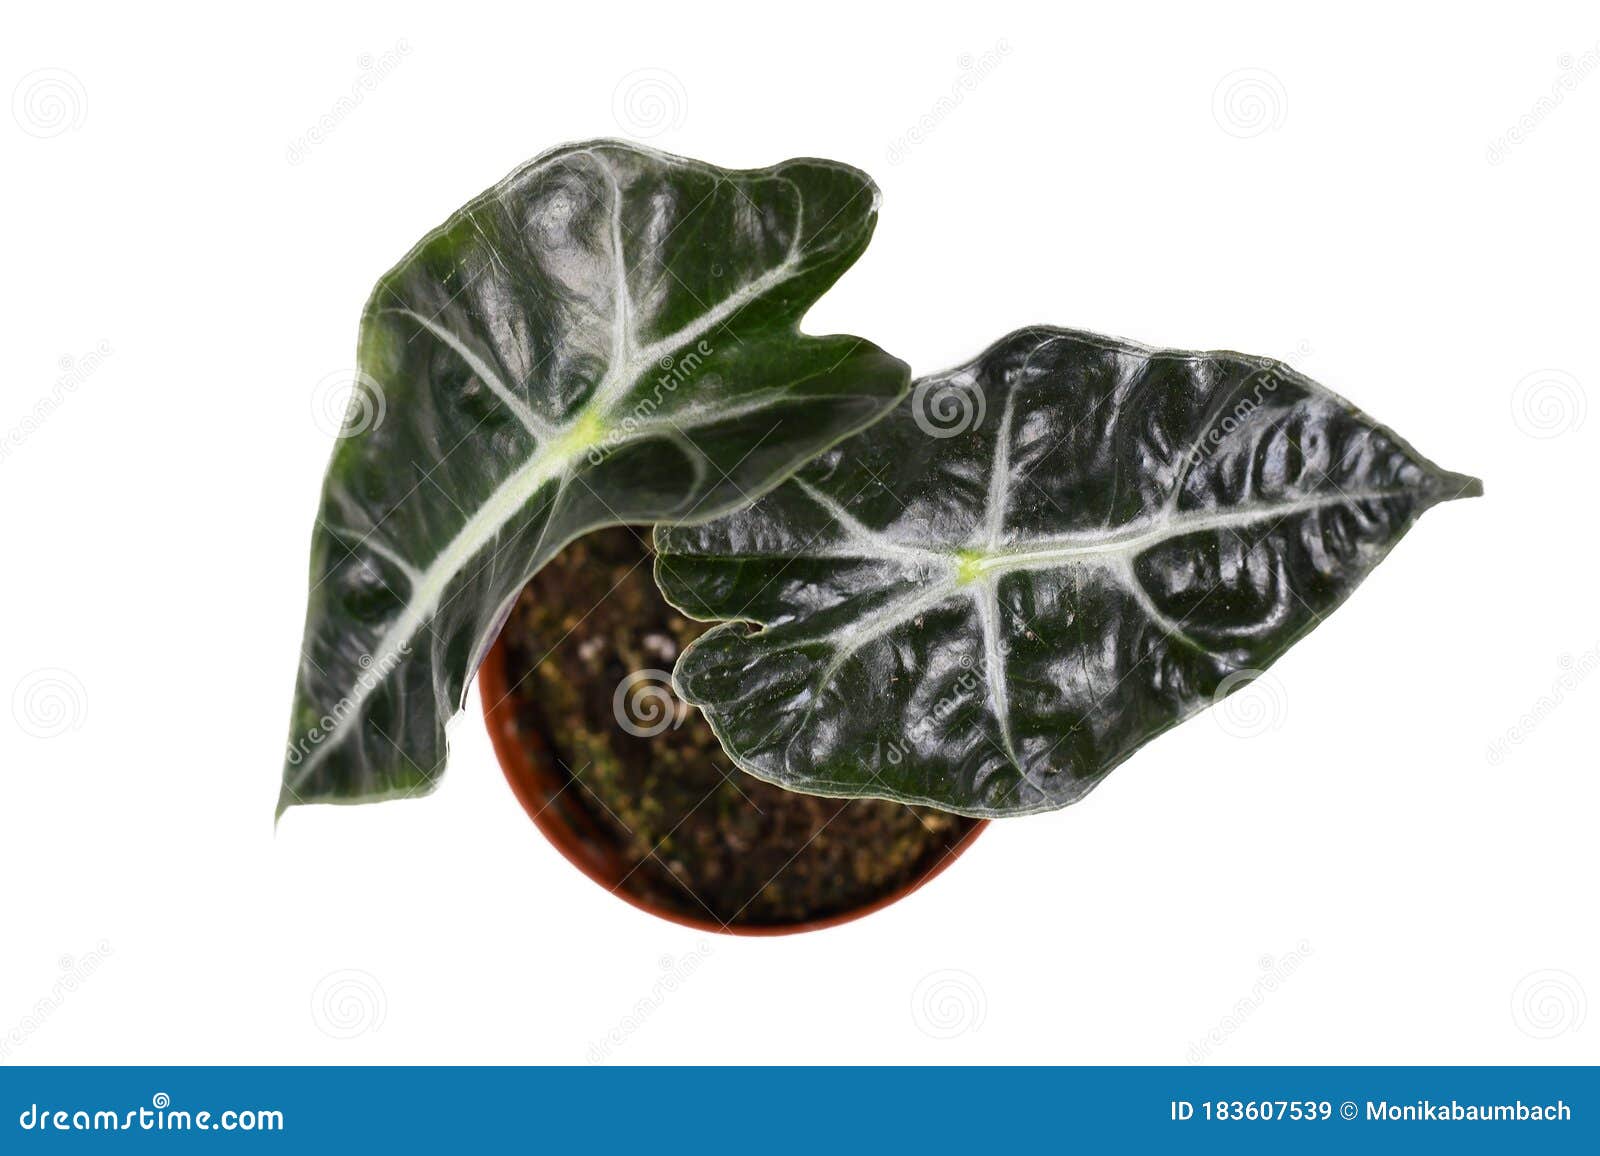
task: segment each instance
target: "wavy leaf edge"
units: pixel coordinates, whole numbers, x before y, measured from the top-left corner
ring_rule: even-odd
[[[842,262],[777,335],[800,342],[852,341],[852,348],[835,366],[862,349],[876,355],[858,398],[881,403],[758,481],[744,486],[741,498],[691,508],[684,524],[713,520],[734,504],[764,495],[829,447],[858,433],[883,416],[911,387],[909,368],[860,338],[806,333],[801,326],[815,300],[855,262],[874,230],[881,193],[867,173],[841,162],[799,156],[760,168],[728,169],[630,142],[601,139],[557,145],[521,164],[452,213],[419,240],[376,283],[361,314],[362,342],[372,318],[386,314],[403,314],[453,350],[535,441],[528,458],[496,487],[492,501],[476,508],[445,549],[420,566],[369,533],[359,543],[394,566],[411,584],[405,612],[364,665],[379,673],[375,687],[409,654],[408,644],[431,618],[452,581],[553,481],[557,489],[539,508],[546,514],[555,509],[573,472],[601,446],[609,456],[656,436],[668,438],[699,426],[676,422],[672,431],[636,421],[620,434],[594,411],[626,400],[668,352],[680,351],[790,281],[813,276],[819,267]],[[820,246],[815,255],[807,253],[801,199],[789,251],[778,265],[717,303],[693,323],[637,346],[624,331],[630,319],[623,310],[613,333],[613,351],[624,358],[622,371],[610,362],[603,378],[568,420],[554,425],[540,416],[463,339],[413,309],[395,309],[380,300],[389,286],[474,212],[496,202],[530,174],[556,161],[587,153],[601,159],[604,150],[616,150],[727,182],[784,179],[783,170],[801,166],[832,169],[859,181],[871,194],[859,243],[843,257]],[[297,790],[353,730],[343,719],[358,717],[371,692],[359,681],[343,715],[296,760],[294,719],[276,817],[307,803],[354,804],[425,795],[434,790],[445,763],[423,771],[425,782],[358,794],[302,798]],[[555,539],[541,537],[534,552],[541,564],[571,541],[614,520],[599,518],[568,526]],[[775,400],[796,399],[802,376],[769,393],[749,390],[741,399],[752,412]],[[743,416],[746,410],[708,408],[699,415],[709,427]],[[476,641],[471,669],[476,670],[499,626]],[[324,480],[323,507],[338,463],[338,445]],[[881,379],[898,365],[898,387],[884,391]],[[469,670],[451,714],[461,711],[471,679]],[[614,214],[621,216],[621,194],[613,171]],[[628,300],[627,268],[622,269],[617,292]],[[612,243],[623,251],[615,217]],[[320,509],[317,531],[339,529],[322,521]],[[495,617],[502,622],[514,591]],[[697,459],[698,471],[716,463]],[[307,637],[313,627],[308,606]]]
[[[1120,571],[1128,590],[1174,639],[1204,649],[1155,607],[1129,568],[1139,553],[1208,530],[1273,521],[1323,508],[1418,495],[1415,490],[1326,495],[1259,510],[1163,519],[1103,536],[1064,535],[1023,550],[995,545],[934,549],[888,539],[860,522],[805,478],[817,461],[786,481],[784,489],[799,488],[847,530],[851,547],[832,556],[855,559],[875,548],[879,559],[914,560],[931,566],[942,578],[929,590],[895,600],[886,616],[879,611],[863,637],[851,639],[832,664],[836,671],[862,646],[955,599],[968,597],[982,625],[985,678],[996,663],[999,609],[994,577],[1026,570],[1100,564]],[[1051,812],[1080,801],[1147,743],[1220,702],[1222,697],[1198,701],[1126,750],[1099,765],[1097,774],[1062,801],[1043,797],[1029,806],[963,805],[943,795],[861,789],[858,784],[810,781],[800,784],[746,754],[731,730],[731,718],[689,683],[698,656],[728,641],[755,642],[770,634],[775,624],[755,616],[722,617],[684,597],[682,587],[670,574],[677,527],[658,526],[654,532],[656,581],[669,603],[692,620],[718,623],[681,653],[672,672],[672,688],[681,699],[700,710],[730,758],[747,774],[788,789],[833,798],[877,797],[987,820]],[[1280,360],[1223,349],[1200,351],[1163,347],[1081,330],[1038,324],[1015,329],[960,366],[913,381],[913,394],[938,381],[973,373],[998,351],[1026,336],[1076,341],[1113,353],[1197,363],[1232,362],[1303,383],[1346,406],[1350,415],[1378,431],[1431,475],[1441,493],[1425,497],[1376,560],[1321,613],[1286,635],[1271,661],[1228,687],[1227,695],[1241,690],[1344,603],[1425,510],[1446,501],[1483,495],[1481,479],[1439,468],[1393,430],[1372,420],[1365,412]],[[1005,513],[1003,489],[997,514],[993,503],[1011,464],[1005,451],[993,454],[989,484],[991,534],[997,531]],[[1014,417],[1015,391],[1009,391],[996,445],[1004,446]],[[1004,734],[1006,750],[1026,781],[1032,781]],[[1166,512],[1173,514],[1183,492],[1180,478]],[[993,702],[1002,719],[1007,715],[1004,689]],[[857,436],[868,438],[888,428],[886,422]],[[848,452],[848,441],[834,449]]]

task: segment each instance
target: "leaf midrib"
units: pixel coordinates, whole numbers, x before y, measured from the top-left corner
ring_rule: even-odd
[[[490,366],[450,329],[403,309],[455,352],[536,439],[529,458],[490,494],[433,560],[418,573],[414,564],[399,560],[416,575],[403,608],[381,637],[367,669],[381,672],[377,678],[359,680],[343,700],[333,728],[300,764],[289,791],[302,784],[350,732],[366,701],[386,680],[421,628],[434,617],[452,580],[541,489],[552,481],[564,488],[573,466],[598,444],[612,450],[663,433],[659,422],[643,422],[629,428],[611,423],[625,398],[661,357],[684,348],[793,275],[802,264],[798,247],[802,204],[797,206],[796,237],[783,261],[736,290],[678,330],[640,347],[631,326],[633,310],[624,275],[617,276],[619,298],[613,323],[613,359],[588,400],[564,422],[550,426],[508,388]],[[613,257],[620,269],[626,267],[620,232],[622,194],[608,163],[601,161],[613,188]],[[708,421],[723,418],[714,406],[703,410]],[[672,427],[681,432],[682,421]]]
[[[681,556],[694,562],[726,562],[816,559],[930,564],[957,587],[1021,570],[1045,569],[1103,558],[1115,559],[1137,554],[1178,537],[1284,518],[1322,508],[1357,505],[1361,502],[1416,497],[1416,491],[1401,489],[1323,495],[1234,511],[1210,511],[1196,515],[1125,524],[1112,534],[1062,536],[1015,542],[1001,548],[930,546],[894,540],[880,530],[849,534],[847,541],[818,548],[803,548],[793,553],[697,552]]]

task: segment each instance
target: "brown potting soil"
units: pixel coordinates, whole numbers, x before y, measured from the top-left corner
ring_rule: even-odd
[[[548,751],[531,751],[535,759],[554,758],[562,782],[559,809],[620,855],[617,888],[641,902],[698,920],[744,928],[811,922],[869,905],[912,884],[945,859],[978,824],[972,819],[881,800],[839,800],[797,794],[751,777],[735,767],[700,714],[673,696],[666,676],[683,647],[710,627],[683,616],[665,601],[653,581],[648,530],[620,527],[593,532],[568,546],[526,585],[501,635],[518,733],[538,735]]]

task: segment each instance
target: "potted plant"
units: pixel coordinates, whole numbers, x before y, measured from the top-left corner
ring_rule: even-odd
[[[941,869],[987,819],[1055,809],[1076,801],[1144,742],[1248,682],[1341,603],[1429,506],[1482,491],[1476,480],[1442,470],[1341,398],[1277,362],[1235,354],[1171,351],[1049,326],[1017,330],[962,367],[912,382],[905,364],[857,337],[802,335],[798,319],[863,251],[876,218],[877,190],[859,170],[813,159],[737,173],[611,141],[548,152],[469,203],[379,281],[361,322],[360,382],[382,398],[383,423],[362,423],[336,446],[313,539],[310,604],[280,804],[371,801],[427,793],[445,766],[444,728],[481,664],[491,734],[519,798],[567,856],[623,897],[697,926],[768,931],[831,923],[891,901]]]
[[[877,799],[831,799],[789,791],[742,773],[721,748],[705,718],[672,692],[669,672],[680,651],[707,628],[669,605],[651,577],[649,528],[614,527],[593,532],[570,545],[530,580],[478,674],[490,736],[511,786],[537,826],[570,861],[617,896],[665,918],[707,930],[752,934],[813,930],[867,914],[909,893],[944,869],[974,839],[983,820]]]

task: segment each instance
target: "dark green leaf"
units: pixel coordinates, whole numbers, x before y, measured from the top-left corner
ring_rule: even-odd
[[[967,366],[922,381],[890,417],[829,452],[753,506],[705,526],[657,530],[657,578],[669,598],[697,618],[728,620],[683,652],[674,677],[681,696],[703,709],[731,755],[749,773],[797,790],[827,795],[880,796],[986,817],[1034,812],[1073,803],[1140,745],[1255,676],[1344,600],[1428,506],[1482,490],[1477,480],[1442,471],[1343,400],[1280,363],[1235,354],[1157,351],[1089,334],[1037,327],[1010,335]]]
[[[559,148],[523,167],[457,212],[378,282],[361,320],[358,396],[330,466],[312,544],[310,599],[280,809],[303,802],[358,802],[425,793],[445,765],[445,727],[517,592],[542,563],[581,532],[609,523],[690,521],[712,517],[766,490],[810,457],[873,421],[902,396],[910,378],[906,366],[856,337],[803,337],[798,320],[865,248],[876,219],[876,189],[864,173],[836,163],[801,159],[758,171],[733,172],[613,142]]]

